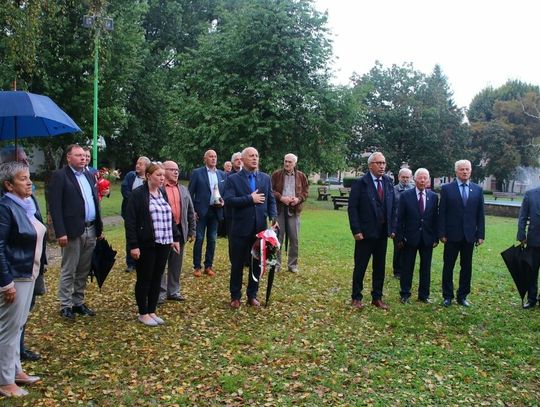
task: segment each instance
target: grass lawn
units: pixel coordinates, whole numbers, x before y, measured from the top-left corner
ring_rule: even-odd
[[[163,327],[149,328],[137,323],[133,287],[136,276],[123,272],[123,230],[120,225],[107,228],[106,235],[120,253],[118,261],[101,292],[93,282],[87,290],[87,303],[99,313],[93,318],[81,318],[70,324],[59,319],[57,295],[58,266],[50,268],[46,277],[50,292],[40,299],[30,319],[26,344],[43,355],[41,362],[25,364],[27,372],[43,376],[43,383],[31,387],[31,395],[19,401],[19,405],[48,406],[79,404],[91,406],[174,405],[230,405],[389,406],[538,405],[540,398],[540,310],[522,311],[519,297],[498,253],[515,241],[516,219],[487,217],[487,242],[474,251],[472,308],[440,307],[441,293],[442,247],[435,248],[432,273],[432,305],[416,303],[404,306],[399,303],[399,282],[390,276],[385,283],[385,300],[391,305],[388,313],[370,306],[359,312],[350,308],[353,241],[348,225],[346,210],[333,211],[331,202],[316,202],[313,197],[302,216],[300,274],[281,272],[276,277],[271,304],[268,308],[252,309],[244,305],[237,311],[229,310],[227,241],[219,238],[215,262],[216,278],[195,278],[191,274],[191,244],[188,245],[182,282],[186,303],[167,302],[158,312],[168,323]],[[103,213],[118,212],[111,204],[119,194],[116,185],[111,199],[103,201]],[[392,245],[388,244],[387,275],[391,276]],[[369,298],[370,277],[367,272],[364,294]],[[416,274],[412,289],[417,289],[418,278]]]

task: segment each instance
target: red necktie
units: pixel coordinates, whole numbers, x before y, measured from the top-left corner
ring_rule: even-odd
[[[383,201],[384,197],[384,195],[382,187],[382,182],[380,178],[378,178],[377,181],[377,190],[378,196],[381,202]]]
[[[423,214],[424,212],[424,208],[423,193],[421,190],[419,193],[418,207],[419,207],[420,214]]]

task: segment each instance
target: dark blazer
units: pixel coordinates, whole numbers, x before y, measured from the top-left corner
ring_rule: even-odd
[[[33,269],[37,237],[35,229],[22,208],[9,197],[3,196],[0,200],[0,288],[9,284],[16,278],[31,278]],[[46,262],[46,235],[43,241],[41,264],[41,269]],[[37,211],[35,215],[36,219],[43,223],[36,201],[36,207]]]
[[[251,236],[267,228],[267,219],[275,219],[277,215],[276,202],[272,190],[271,178],[268,174],[258,171],[256,173],[256,187],[259,193],[264,193],[266,199],[264,203],[255,205],[252,200],[248,174],[245,170],[242,170],[235,174],[231,174],[227,179],[224,197],[225,205],[232,208],[232,225],[230,233],[231,236],[246,237]]]
[[[206,166],[203,166],[194,170],[191,175],[188,187],[189,192],[193,201],[195,211],[199,217],[204,217],[211,206],[210,204],[211,194],[209,181]],[[218,188],[221,196],[224,196],[225,184],[225,180],[228,178],[222,170],[216,169],[216,172],[218,180]],[[218,219],[223,219],[223,208],[216,208],[218,217]]]
[[[396,241],[400,242],[404,241],[409,245],[417,248],[422,241],[425,246],[431,246],[438,241],[438,195],[427,189],[424,190],[426,202],[425,203],[424,213],[420,214],[417,197],[416,188],[402,191],[399,201],[399,206],[397,218],[397,224]]]
[[[68,165],[63,168],[55,171],[52,175],[49,187],[49,196],[50,214],[52,219],[56,237],[66,236],[70,238],[80,237],[84,233],[85,227],[85,204],[82,192],[73,171]],[[84,175],[92,187],[92,193],[96,212],[95,227],[96,236],[101,236],[103,228],[96,186],[96,180],[85,170]]]
[[[360,233],[366,238],[371,239],[380,238],[379,233],[380,224],[379,219],[383,206],[379,201],[370,171],[361,178],[355,181],[352,185],[349,199],[348,212],[350,228],[353,235]],[[394,189],[392,180],[387,176],[383,176],[383,184],[386,214],[386,229],[387,236],[395,232],[395,216],[396,210]]]
[[[480,239],[485,239],[485,225],[484,204],[483,189],[475,183],[469,182],[469,194],[466,206],[464,208],[459,188],[460,188],[456,180],[441,187],[439,214],[439,238],[445,237],[451,242],[457,242],[465,240],[469,243],[473,243]]]
[[[149,208],[150,202],[150,195],[148,186],[145,182],[143,185],[133,190],[129,198],[126,210],[125,224],[126,242],[128,250],[144,247],[149,248],[154,247],[155,243],[155,236],[153,222],[151,217]],[[173,241],[180,241],[180,234],[173,218],[171,224],[173,235]],[[163,197],[168,202],[166,192],[162,190]]]
[[[519,214],[518,225],[517,240],[522,241],[526,239],[527,241],[527,245],[533,247],[540,247],[540,188],[536,188],[526,192],[523,199]]]
[[[121,214],[122,218],[125,218],[125,214],[127,206],[127,203],[132,191],[132,187],[137,175],[135,171],[131,171],[126,174],[121,185],[121,193],[123,198],[121,206]]]

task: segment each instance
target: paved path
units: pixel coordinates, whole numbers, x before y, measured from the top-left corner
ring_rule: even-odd
[[[50,243],[50,241],[47,245],[47,259],[49,267],[53,267],[60,266],[61,260],[61,252],[60,248],[56,242]],[[108,226],[112,226],[119,225],[123,224],[123,218],[119,215],[113,215],[115,216],[110,216],[103,218],[104,225]]]

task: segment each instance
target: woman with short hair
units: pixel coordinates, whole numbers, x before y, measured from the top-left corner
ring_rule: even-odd
[[[33,293],[35,281],[40,271],[46,228],[37,218],[38,209],[35,202],[31,197],[32,191],[32,183],[27,165],[17,162],[9,162],[0,165],[0,186],[5,194],[0,200],[0,364],[0,395],[11,397],[23,396],[29,393],[17,384],[33,384],[41,379],[36,376],[30,376],[24,372],[21,365],[19,343],[22,329],[27,320]]]

